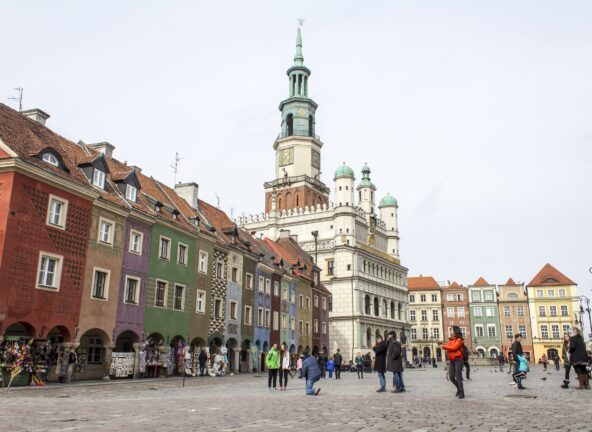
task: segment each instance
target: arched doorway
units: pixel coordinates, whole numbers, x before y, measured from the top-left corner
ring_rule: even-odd
[[[4,333],[5,340],[11,339],[15,340],[19,338],[32,338],[36,336],[36,331],[34,327],[30,324],[26,322],[16,322],[7,327]]]
[[[168,370],[168,375],[173,375],[182,376],[184,372],[185,364],[185,359],[186,355],[185,351],[187,343],[183,336],[177,335],[171,339],[170,343],[170,347],[169,356],[170,362]]]
[[[115,352],[128,353],[134,352],[133,344],[138,342],[139,338],[134,332],[130,331],[125,331],[120,333],[116,340],[114,350]]]
[[[189,357],[185,362],[190,363],[191,367],[191,372],[196,376],[200,373],[199,364],[199,356],[203,350],[207,352],[207,343],[203,338],[199,337],[195,337],[190,341],[189,348]]]
[[[549,361],[552,361],[557,355],[558,357],[558,350],[552,348],[547,350],[547,357]]]
[[[297,351],[298,355],[301,355],[302,354],[304,349],[302,345],[299,345]]]
[[[494,359],[498,358],[499,352],[497,348],[490,348],[490,358]]]
[[[424,347],[423,351],[423,355],[424,359],[431,359],[431,351],[429,347]]]
[[[316,355],[317,357],[319,353],[319,349],[318,346],[314,346],[312,351],[312,355],[316,357]]]
[[[476,351],[477,353],[478,358],[485,358],[485,349],[481,347],[478,347]]]
[[[235,356],[235,350],[238,346],[238,342],[233,337],[227,340],[225,345],[228,350],[227,354],[228,362],[228,369],[234,372],[238,372],[239,368],[237,356]]]
[[[417,357],[418,351],[416,347],[413,347],[412,350],[412,355],[414,359]]]
[[[442,361],[442,352],[441,348],[437,348],[436,351],[436,356],[438,362]]]
[[[242,342],[241,346],[240,357],[240,372],[248,372],[252,369],[251,346],[251,342],[248,338]]]
[[[110,370],[111,358],[110,339],[106,332],[97,328],[86,331],[80,338],[80,344],[77,350],[77,360],[75,374],[75,379],[102,379],[109,374]]]

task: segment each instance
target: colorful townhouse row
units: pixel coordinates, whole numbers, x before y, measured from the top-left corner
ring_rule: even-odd
[[[497,358],[500,352],[508,357],[515,334],[521,334],[523,348],[528,358],[538,362],[544,353],[549,359],[560,355],[564,336],[575,325],[581,325],[579,299],[577,284],[551,265],[547,263],[527,285],[516,283],[511,277],[505,284],[491,284],[481,277],[472,285],[462,286],[455,282],[440,284],[431,276],[408,277],[411,332],[410,345],[412,356],[429,357],[435,356],[441,362],[443,353],[436,342],[448,338],[452,333],[452,326],[461,327],[466,345],[473,354],[482,358]]]
[[[332,302],[330,293],[319,280],[320,269],[285,231],[275,243],[266,238],[255,238],[236,226],[224,212],[200,199],[197,183],[178,184],[173,188],[114,158],[114,146],[106,142],[95,144],[73,143],[44,126],[48,115],[37,109],[19,113],[0,103],[0,343],[31,337],[42,346],[52,363],[51,380],[68,369],[66,352],[78,352],[77,364],[68,373],[76,379],[104,378],[117,372],[117,376],[163,375],[176,372],[177,357],[226,346],[231,370],[245,372],[261,368],[261,356],[273,344],[285,343],[292,353],[329,349],[329,312]],[[118,369],[111,362],[117,358]]]

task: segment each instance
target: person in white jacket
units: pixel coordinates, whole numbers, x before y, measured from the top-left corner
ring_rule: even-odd
[[[287,387],[288,380],[288,376],[290,371],[290,353],[286,348],[285,344],[281,344],[279,356],[280,369],[279,372],[280,390],[285,391]]]

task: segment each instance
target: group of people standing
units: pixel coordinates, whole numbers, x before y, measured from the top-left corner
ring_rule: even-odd
[[[377,372],[379,380],[379,388],[376,392],[386,392],[386,372],[393,372],[393,384],[391,393],[398,393],[405,392],[405,387],[403,379],[403,357],[402,346],[397,340],[395,331],[388,332],[388,339],[386,342],[380,337],[376,339],[376,344],[373,348],[375,355],[374,370]]]
[[[564,361],[565,374],[563,383],[561,387],[567,389],[570,381],[570,372],[573,367],[579,382],[579,386],[574,388],[579,389],[590,389],[590,379],[589,372],[587,368],[592,360],[587,352],[584,340],[579,329],[575,327],[571,329],[571,335],[565,335],[562,350],[562,357]]]

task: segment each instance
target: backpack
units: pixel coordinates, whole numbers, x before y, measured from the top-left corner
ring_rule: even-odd
[[[469,356],[469,351],[465,344],[463,343],[461,347],[461,349],[464,360],[468,360]]]

